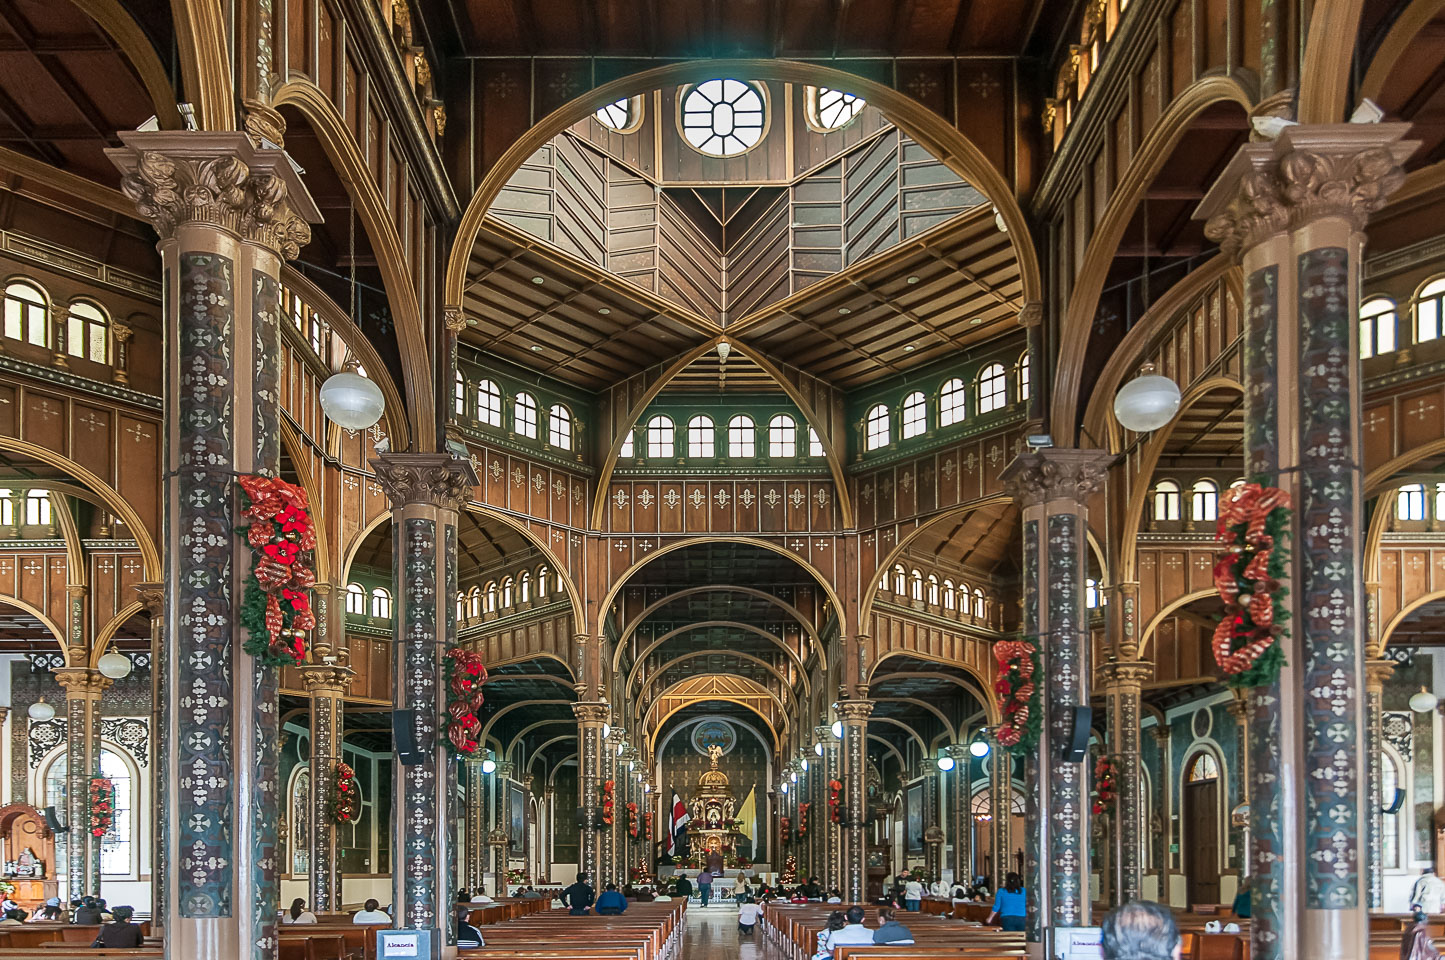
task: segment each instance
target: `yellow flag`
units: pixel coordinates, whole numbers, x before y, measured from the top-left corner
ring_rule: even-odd
[[[756,809],[755,788],[752,788],[744,802],[736,819],[739,823],[738,832],[751,841],[756,836]]]

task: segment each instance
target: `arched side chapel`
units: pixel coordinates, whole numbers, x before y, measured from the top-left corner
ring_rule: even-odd
[[[1401,913],[1422,868],[1440,866],[1442,737],[1421,693],[1445,690],[1444,288],[1438,6],[1428,0],[1252,5],[1210,0],[839,5],[832,14],[794,0],[695,17],[598,0],[364,0],[307,4],[63,0],[6,13],[0,144],[0,776],[6,803],[68,827],[28,853],[0,845],[0,879],[36,881],[22,893],[134,903],[171,957],[277,956],[276,911],[298,896],[325,916],[374,898],[454,955],[446,908],[456,891],[666,878],[726,849],[727,872],[809,876],[862,902],[911,869],[954,882],[1021,872],[1032,896],[1024,942],[1036,952],[1125,899],[1228,906],[1249,880],[1251,956],[1366,956],[1371,912]],[[1219,510],[1241,481],[1279,485],[1291,495],[1288,666],[1265,686],[1228,688],[1213,657]],[[270,668],[242,650],[246,545],[234,477],[255,472],[301,486],[316,526],[315,620],[302,664]],[[1043,667],[1038,747],[1013,754],[999,741],[998,644],[1031,641]],[[474,651],[488,671],[474,756],[444,750],[448,650]],[[1178,412],[1156,431],[1132,432],[1115,418],[1114,397],[1148,364],[1180,388]],[[345,430],[325,414],[321,386],[351,368],[377,385],[385,407],[375,426]],[[673,795],[702,811],[691,859],[669,857],[664,828]],[[1095,709],[1085,759],[1061,759],[1082,705]],[[346,775],[357,791],[355,821],[337,823],[334,791]],[[114,822],[90,832],[95,790],[114,790]],[[1384,122],[1344,124],[1368,96]]]

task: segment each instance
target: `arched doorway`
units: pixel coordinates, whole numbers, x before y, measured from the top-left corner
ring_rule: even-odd
[[[1217,903],[1220,898],[1220,817],[1221,778],[1219,762],[1209,751],[1200,751],[1186,764],[1183,785],[1183,836],[1185,855],[1183,859],[1186,876],[1188,904]]]

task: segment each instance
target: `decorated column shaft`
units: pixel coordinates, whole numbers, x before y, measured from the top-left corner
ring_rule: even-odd
[[[465,816],[463,863],[463,881],[466,889],[475,892],[484,888],[487,862],[489,824],[487,818],[487,805],[488,778],[482,771],[482,758],[468,758],[464,764],[466,809]]]
[[[347,666],[348,654],[344,646],[334,655],[332,646],[318,643],[313,651],[317,662],[300,667],[302,682],[310,698],[311,789],[308,870],[309,904],[312,910],[329,912],[341,909],[342,897],[338,836],[343,819],[353,824],[362,811],[354,770],[343,766],[341,747],[344,730],[344,700],[356,672]],[[322,592],[317,590],[318,622],[326,622],[321,603],[325,601],[327,610],[336,606],[330,599],[322,601]]]
[[[1154,807],[1155,813],[1149,826],[1154,845],[1153,862],[1158,875],[1157,879],[1158,889],[1155,899],[1162,903],[1168,903],[1170,899],[1169,879],[1170,875],[1172,832],[1172,820],[1170,776],[1159,776],[1154,786],[1156,794]],[[1159,766],[1162,771],[1172,771],[1171,728],[1161,722],[1149,728],[1149,732],[1155,738],[1160,760]]]
[[[952,870],[955,883],[970,883],[973,852],[973,843],[970,798],[970,768],[971,756],[967,745],[956,744],[946,747],[946,755],[954,761],[953,769],[945,775],[946,787],[947,835],[951,843],[951,854],[946,865]]]
[[[1244,403],[1246,476],[1288,493],[1293,509],[1280,585],[1288,594],[1278,605],[1290,616],[1271,636],[1286,660],[1276,676],[1268,658],[1238,675],[1252,687],[1250,742],[1253,900],[1252,956],[1258,960],[1300,955],[1322,960],[1366,955],[1368,811],[1365,715],[1365,617],[1361,585],[1363,528],[1358,311],[1360,262],[1365,221],[1405,179],[1400,165],[1418,144],[1403,141],[1403,124],[1288,126],[1276,140],[1244,145],[1198,209],[1209,236],[1242,260],[1245,290]]]
[[[493,826],[488,836],[488,843],[492,851],[496,891],[506,888],[506,875],[509,869],[511,842],[510,792],[513,767],[512,762],[499,762],[494,775],[491,794],[492,798]]]
[[[198,960],[270,957],[276,951],[278,779],[277,672],[243,650],[250,633],[242,623],[242,600],[253,551],[238,530],[245,498],[238,491],[236,475],[275,477],[279,466],[280,276],[282,257],[295,258],[320,216],[283,150],[258,148],[241,132],[121,132],[122,147],[106,151],[122,174],[121,189],[159,234],[163,276],[166,416],[163,469],[166,663],[162,698],[171,704],[161,778],[169,787],[158,811],[167,846],[166,955]]]
[[[815,742],[823,745],[823,754],[821,758],[814,752],[815,762],[821,772],[819,797],[816,808],[819,834],[824,859],[815,868],[824,879],[828,889],[843,889],[841,865],[842,859],[841,826],[831,820],[828,803],[833,783],[841,783],[841,745],[828,726],[819,725],[813,729]]]
[[[1144,788],[1140,750],[1140,707],[1142,683],[1153,675],[1151,663],[1132,660],[1104,663],[1099,670],[1107,712],[1108,730],[1108,758],[1115,796],[1111,813],[1113,886],[1116,902],[1121,903],[1142,898],[1143,868],[1143,846],[1148,835],[1144,829],[1142,792]]]
[[[846,812],[842,826],[843,848],[843,892],[845,903],[864,903],[866,879],[868,811],[866,797],[867,755],[867,724],[874,707],[872,700],[842,700],[837,707],[843,727],[841,750],[842,784],[842,802]]]
[[[164,638],[163,627],[166,608],[164,584],[148,582],[134,585],[138,598],[150,619],[151,645],[151,763],[149,773],[153,810],[164,811],[167,807],[166,798],[171,787],[165,778],[168,768],[165,759],[170,753],[168,734],[171,705],[165,682],[169,657]],[[159,815],[153,822],[151,853],[152,934],[163,937],[166,926],[168,899],[166,895],[167,881],[169,873],[165,818]]]
[[[1012,754],[992,738],[989,761],[990,777],[990,803],[991,817],[990,826],[993,849],[992,865],[980,864],[980,872],[988,871],[997,885],[1013,868],[1012,849],[1014,842],[1012,827],[1013,769],[1014,761]]]
[[[1031,898],[1026,936],[1052,953],[1053,929],[1090,926],[1088,839],[1090,835],[1089,771],[1085,763],[1064,759],[1064,750],[1073,735],[1076,709],[1089,705],[1091,670],[1085,585],[1087,576],[1087,497],[1103,483],[1110,456],[1098,450],[1047,448],[1020,454],[1000,476],[1023,509],[1023,631],[1025,644],[1036,637],[1033,658],[1042,668],[1042,689],[1036,689],[1029,709],[1041,711],[1037,745],[1024,751],[1028,769],[1030,876],[1025,880]],[[1007,806],[996,813],[1006,816]]]
[[[1391,798],[1384,798],[1381,791],[1383,743],[1383,687],[1396,666],[1392,660],[1372,659],[1366,662],[1366,728],[1368,775],[1367,787],[1368,843],[1368,908],[1379,909],[1383,908],[1384,885],[1383,846],[1383,806],[1391,803]]]
[[[924,869],[930,883],[940,875],[943,866],[944,820],[941,792],[942,784],[936,763],[926,757],[925,762],[934,769],[925,769],[923,773],[923,809],[925,864]]]
[[[617,835],[620,810],[617,797],[617,766],[616,735],[602,740],[600,781],[593,800],[597,807],[601,825],[599,858],[601,875],[597,877],[597,889],[601,891],[607,882],[618,882],[618,850]]]
[[[71,829],[67,837],[67,872],[70,897],[100,894],[100,838],[92,833],[92,781],[100,776],[100,703],[102,695],[113,683],[96,669],[79,667],[56,669],[55,678],[65,691],[67,724],[66,813]],[[114,817],[114,796],[110,800],[111,821]]]
[[[457,855],[455,806],[457,766],[450,754],[447,734],[448,656],[456,640],[454,597],[457,591],[457,517],[478,480],[470,462],[442,453],[389,453],[376,457],[371,463],[392,507],[395,602],[394,612],[393,706],[411,720],[408,732],[416,756],[406,765],[397,756],[394,779],[392,846],[393,922],[397,928],[433,930],[433,956],[455,956],[455,929],[450,908],[454,901]]]
[[[610,716],[609,706],[604,702],[575,702],[573,709],[578,721],[579,739],[579,806],[583,811],[580,840],[580,870],[595,882],[599,877],[602,865],[599,788],[603,780],[603,753],[605,749],[603,729]]]

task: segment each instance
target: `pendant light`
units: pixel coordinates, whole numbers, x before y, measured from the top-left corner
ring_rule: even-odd
[[[27,712],[30,719],[40,722],[45,722],[53,719],[56,713],[54,707],[46,702],[43,696],[38,700],[30,705]]]
[[[374,382],[361,374],[359,362],[352,356],[347,359],[342,371],[332,375],[323,384],[319,393],[319,401],[325,415],[344,429],[355,431],[368,429],[377,423],[384,411],[385,403],[381,390]],[[350,218],[349,232],[351,299],[350,313],[359,328],[355,240],[355,216],[353,207]]]
[[[1114,413],[1119,423],[1127,429],[1141,433],[1153,431],[1169,423],[1178,412],[1181,402],[1181,393],[1177,384],[1169,378],[1155,373],[1153,363],[1144,363],[1140,375],[1120,389],[1114,401]]]
[[[110,650],[97,661],[97,667],[102,675],[113,680],[122,679],[132,673],[132,665],[130,659],[112,646]]]
[[[1426,688],[1422,687],[1419,692],[1412,695],[1408,701],[1409,708],[1416,713],[1429,713],[1436,709],[1439,701],[1437,697]]]

